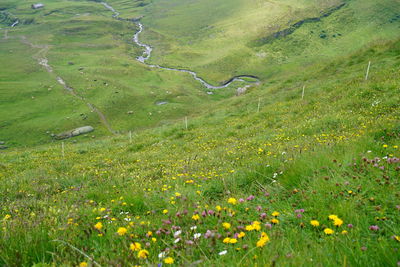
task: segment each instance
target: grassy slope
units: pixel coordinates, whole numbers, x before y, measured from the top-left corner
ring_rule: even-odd
[[[373,5],[372,1],[351,1],[348,7],[317,24],[307,24],[287,38],[256,47],[252,40],[246,51],[273,52],[271,63],[258,70],[268,70],[269,82],[250,89],[245,96],[227,98],[233,89],[220,93],[205,114],[189,117],[189,129],[185,130],[182,122],[137,132],[130,144],[126,134],[73,144],[73,140],[66,141],[66,155],[62,158],[59,143],[27,149],[18,149],[0,154],[0,219],[0,265],[19,266],[37,263],[72,266],[88,260],[70,244],[105,266],[158,264],[161,260],[156,256],[167,248],[177,264],[185,266],[195,262],[201,265],[230,266],[236,265],[343,266],[396,266],[400,243],[390,237],[400,235],[399,220],[399,165],[379,162],[382,170],[364,162],[363,158],[400,156],[399,85],[400,50],[397,33],[398,23],[382,24],[378,33],[378,22],[396,12],[396,1],[386,1],[374,9],[387,12],[373,18],[367,28],[347,20],[364,20],[363,14],[353,13],[356,7]],[[123,59],[128,66],[121,68],[120,54],[135,53],[130,46],[125,46],[132,26],[110,20],[109,13],[98,10],[98,14],[85,18],[52,18],[63,26],[57,25],[45,36],[36,37],[24,31],[33,41],[46,40],[55,46],[49,53],[50,62],[56,62],[54,68],[83,94],[102,108],[114,100],[123,111],[109,110],[113,125],[128,124],[123,116],[113,115],[126,113],[125,98],[140,98],[152,103],[156,100],[144,91],[132,91],[131,82],[149,86],[157,94],[164,90],[163,84],[170,83],[171,90],[187,90],[187,97],[193,98],[193,89],[176,86],[176,78],[190,83],[186,76],[146,70],[131,59]],[[256,220],[262,221],[261,232],[249,232],[236,244],[224,244],[223,239]],[[350,31],[340,39],[319,39],[319,31],[326,30],[328,26],[345,30],[345,24],[359,30]],[[112,1],[117,7],[129,6],[129,15],[138,16],[154,6],[135,7],[136,2]],[[137,252],[129,251],[129,244],[134,241],[142,243],[150,253],[148,261],[137,259]],[[216,205],[222,206],[222,212],[193,221],[192,215],[211,209],[216,212]],[[176,226],[182,227],[182,241],[176,244],[171,233],[157,235],[157,230],[176,232]],[[253,194],[256,199],[236,205],[227,204],[228,197],[245,198]],[[272,239],[264,248],[255,248],[262,230]],[[345,223],[337,228],[326,217],[336,213]],[[103,33],[120,27],[128,36],[116,37]],[[270,227],[271,213],[276,210],[280,212],[278,225]],[[195,246],[181,244],[192,240],[195,232],[203,233]],[[370,59],[372,63],[370,79],[364,82],[365,67]],[[113,98],[106,90],[111,87],[119,90],[124,97]],[[206,229],[222,235],[213,239],[203,239]],[[119,227],[126,227],[129,233],[121,237],[115,233]],[[312,219],[320,220],[321,226],[315,229],[308,223]],[[107,88],[92,84],[93,79],[110,84]],[[334,229],[336,234],[328,236],[322,232],[327,227]],[[303,83],[307,83],[305,100],[300,99]],[[305,209],[302,219],[295,215],[295,209]],[[231,222],[231,230],[223,230],[222,222]],[[34,75],[49,79],[44,71],[36,71]],[[68,96],[53,89],[52,93],[60,94],[53,101]],[[37,87],[33,85],[26,88],[28,97]],[[85,66],[84,74],[76,75],[77,67]],[[99,221],[104,224],[100,232],[93,227]],[[90,42],[82,43],[80,33],[85,34]],[[381,229],[375,232],[368,229],[372,225],[378,225]],[[185,210],[189,213],[179,218],[174,215]],[[215,67],[209,67],[208,74],[218,73]],[[64,35],[55,38],[53,32],[64,31]],[[299,46],[299,40],[306,42],[311,48]],[[153,242],[147,231],[152,231],[157,240]],[[72,2],[90,8],[87,2]],[[107,30],[98,35],[98,25]],[[109,58],[98,57],[99,53],[110,54]],[[87,43],[95,47],[89,50],[83,48]],[[260,113],[256,112],[259,98],[261,102]],[[301,64],[302,71],[291,70]],[[33,63],[29,56],[24,56],[26,62]],[[10,73],[1,77],[8,82]],[[227,249],[227,256],[217,255]],[[68,66],[67,61],[74,61],[76,65]],[[178,192],[183,196],[177,199],[174,192]],[[317,36],[309,37],[311,29]],[[315,60],[319,54],[325,60]],[[93,67],[108,64],[108,68]],[[30,51],[20,50],[21,56]],[[145,104],[143,109],[155,106]],[[220,71],[215,77],[223,77]],[[196,224],[197,230],[189,230]],[[7,91],[12,99],[16,96]]]
[[[87,259],[68,245],[76,247],[103,265],[145,265],[146,261],[137,259],[137,253],[129,250],[130,242],[149,243],[147,249],[150,253],[148,263],[160,263],[157,255],[167,248],[177,264],[184,265],[199,261],[200,265],[232,266],[237,264],[246,266],[256,264],[262,265],[331,266],[394,266],[398,260],[399,243],[390,237],[399,234],[399,183],[398,164],[377,163],[384,171],[365,163],[362,158],[399,156],[399,107],[398,94],[399,42],[388,42],[334,61],[327,65],[315,66],[312,70],[294,75],[290,80],[264,88],[257,88],[245,95],[225,102],[227,108],[211,110],[208,116],[190,119],[190,126],[187,132],[181,124],[157,128],[139,133],[131,145],[125,135],[77,144],[67,143],[65,159],[61,157],[59,145],[43,146],[35,149],[10,152],[1,155],[2,182],[1,186],[2,218],[9,214],[11,218],[3,219],[0,246],[0,259],[7,265],[26,265],[53,262],[57,265],[75,265]],[[255,248],[261,232],[246,232],[246,237],[235,244],[224,244],[223,239],[256,220],[262,221],[262,231],[266,231],[271,240],[264,248]],[[183,242],[192,240],[195,232],[204,233],[211,229],[222,236],[215,239],[200,239],[195,246],[175,244],[173,234],[155,234],[160,229],[175,232],[173,226],[181,227]],[[192,215],[210,209],[216,211],[217,204],[226,210],[194,221]],[[375,62],[368,82],[363,79],[365,63],[368,58]],[[235,205],[227,203],[228,197],[245,198],[250,195],[256,196],[254,200]],[[301,101],[298,81],[310,80],[305,100]],[[326,217],[336,213],[345,223],[337,228]],[[272,219],[271,213],[276,210],[280,212],[278,225],[270,227],[267,223]],[[126,227],[129,233],[121,237],[116,232],[119,227]],[[326,236],[322,230],[327,227],[334,229],[334,236]],[[320,221],[321,227],[313,228],[309,223],[312,218]],[[258,96],[263,96],[261,111],[256,113]],[[227,231],[222,228],[222,222],[230,222],[233,228]],[[104,225],[100,232],[93,227],[99,220]],[[295,209],[305,209],[300,219],[295,214]],[[376,232],[369,230],[370,225],[378,225],[381,229]],[[154,243],[147,234],[150,230],[157,239]],[[173,214],[185,211],[189,213],[179,218]],[[227,249],[227,256],[217,255]],[[179,192],[182,196],[176,199],[175,192]],[[189,230],[196,224],[198,230]],[[267,218],[260,219],[265,211]]]

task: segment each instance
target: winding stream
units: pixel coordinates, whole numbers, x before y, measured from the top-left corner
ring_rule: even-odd
[[[136,58],[140,62],[146,65],[151,68],[156,68],[165,70],[181,72],[191,74],[195,80],[199,81],[202,85],[208,89],[220,89],[225,88],[237,81],[243,82],[250,82],[244,80],[243,78],[250,78],[256,80],[255,82],[251,82],[249,83],[258,83],[259,81],[258,77],[251,75],[241,75],[235,76],[230,79],[219,86],[214,86],[206,82],[205,80],[198,76],[196,72],[189,70],[185,69],[181,69],[166,67],[158,65],[151,64],[145,63],[151,56],[153,49],[151,46],[143,43],[139,41],[139,35],[143,32],[144,28],[143,24],[138,21],[136,23],[140,30],[136,32],[133,38],[134,43],[141,47],[145,49],[142,55]],[[120,13],[115,10],[112,6],[105,2],[101,2],[102,5],[114,13],[112,17],[118,19]]]
[[[15,21],[11,26],[12,28],[16,26],[19,22],[19,20]]]

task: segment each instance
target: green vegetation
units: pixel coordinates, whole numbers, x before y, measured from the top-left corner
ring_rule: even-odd
[[[346,1],[346,5],[320,20],[304,23],[290,34],[267,43],[264,38],[307,18],[315,18],[340,5],[341,1],[183,1],[179,0],[129,1],[115,0],[109,2],[125,18],[136,18],[144,14],[142,21],[146,28],[141,37],[155,48],[151,63],[196,70],[201,77],[216,84],[238,74],[258,75],[262,83],[252,86],[242,96],[234,96],[239,83],[211,95],[188,75],[148,68],[134,59],[142,52],[129,41],[136,29],[134,23],[111,18],[112,13],[94,1],[48,1],[45,9],[32,11],[25,1],[6,1],[0,5],[22,21],[34,19],[34,23],[8,28],[8,39],[0,39],[0,56],[8,65],[0,73],[0,140],[16,147],[0,152],[0,266],[153,266],[157,264],[183,266],[393,266],[399,265],[400,235],[400,103],[399,99],[400,65],[399,7],[396,1]],[[57,132],[83,125],[95,125],[94,139],[89,135],[64,141],[64,152],[59,141],[52,142],[46,131]],[[85,101],[96,104],[119,134],[110,135],[95,113],[90,112]],[[60,75],[84,101],[66,91],[55,79]],[[55,72],[49,73],[36,62],[44,53]],[[372,64],[368,80],[365,75],[369,60]],[[156,106],[157,101],[169,101],[166,105]],[[276,26],[265,30],[272,20]],[[184,121],[185,115],[189,118],[187,130]],[[25,40],[43,48],[31,47]],[[131,140],[127,130],[134,130]],[[305,94],[302,100],[302,89],[305,84]]]

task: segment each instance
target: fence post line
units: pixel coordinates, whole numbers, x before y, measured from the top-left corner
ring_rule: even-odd
[[[366,74],[365,79],[366,80],[368,80],[369,74],[371,63],[371,61],[369,61]]]
[[[61,150],[62,154],[63,159],[65,156],[65,146],[63,141],[62,143],[61,148],[62,152]]]

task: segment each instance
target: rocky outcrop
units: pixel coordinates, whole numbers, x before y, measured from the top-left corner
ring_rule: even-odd
[[[61,133],[55,136],[55,140],[56,139],[60,140],[69,138],[77,136],[84,134],[90,133],[90,132],[94,131],[94,128],[91,126],[86,126],[78,128],[72,130]]]

